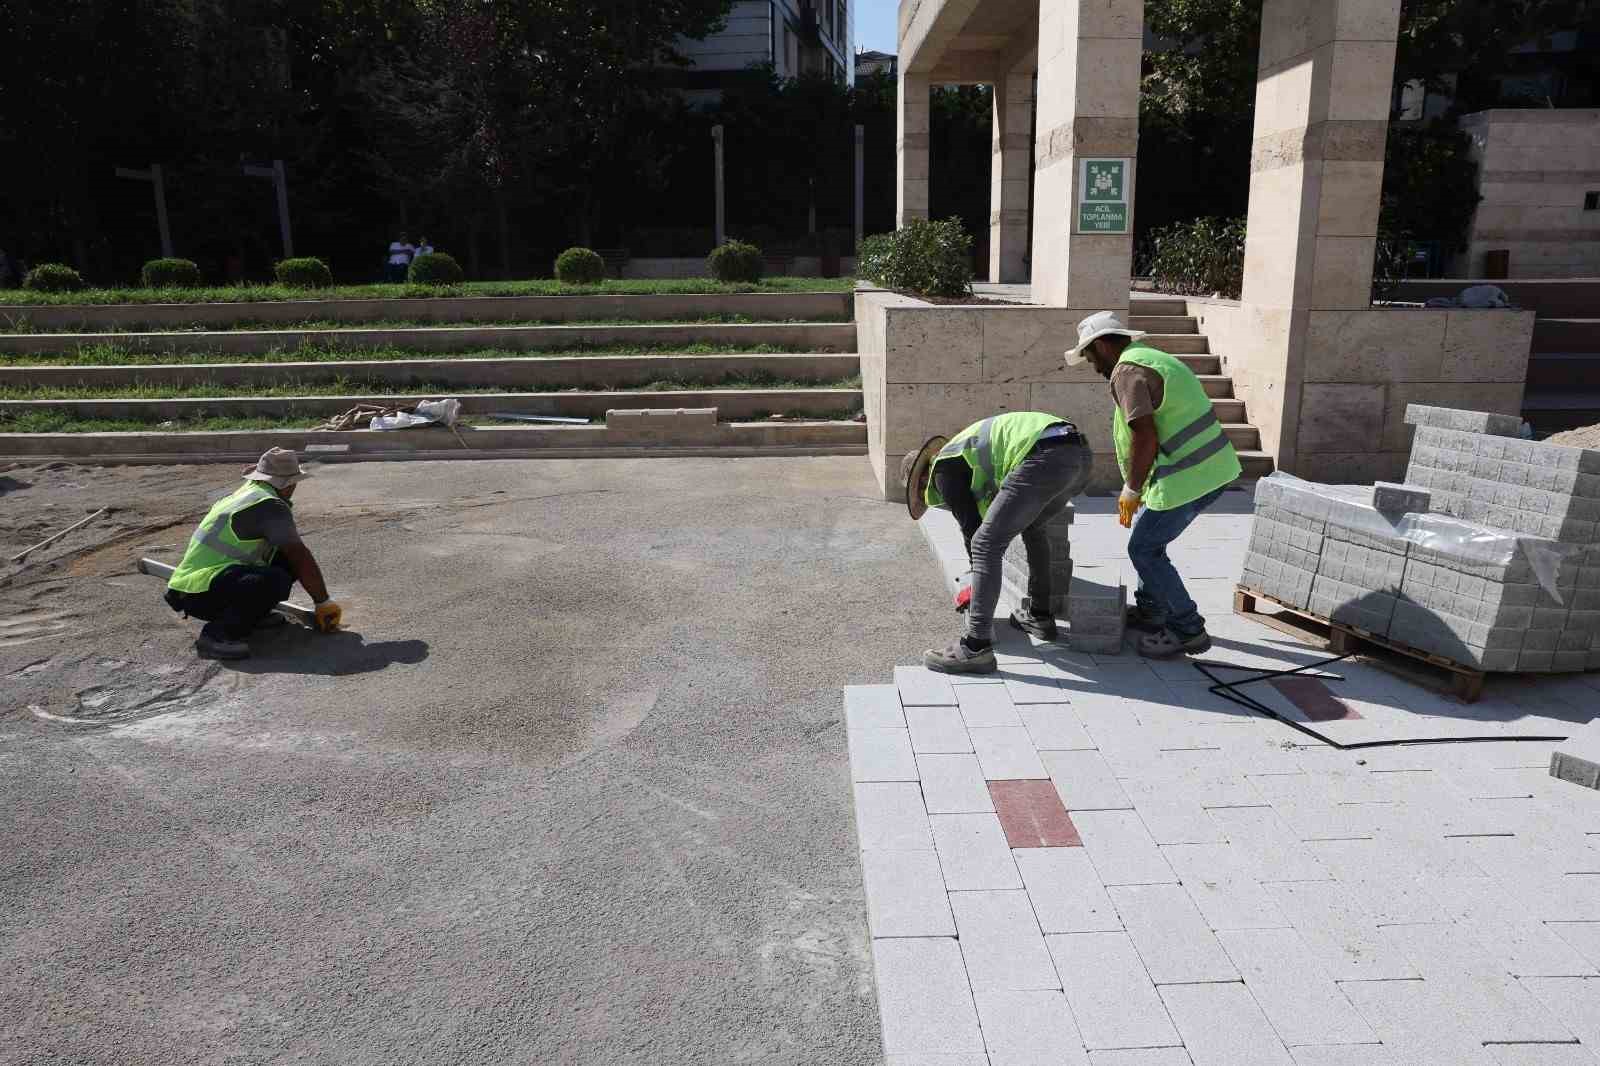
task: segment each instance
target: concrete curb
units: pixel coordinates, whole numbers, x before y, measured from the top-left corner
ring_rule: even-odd
[[[859,389],[799,389],[630,392],[475,393],[459,395],[464,415],[488,414],[499,411],[579,417],[603,417],[608,409],[714,407],[726,418],[755,418],[762,414],[795,411],[810,415],[826,415],[861,407],[862,397]],[[111,399],[0,401],[0,412],[61,411],[82,418],[130,418],[154,421],[200,415],[241,417],[306,416],[335,415],[363,403],[403,407],[441,394],[437,390],[431,394],[363,394],[299,397],[227,397],[171,399]]]
[[[761,318],[784,319],[850,317],[853,293],[806,292],[690,295],[666,294],[612,294],[573,296],[395,298],[389,299],[342,299],[208,303],[0,306],[0,321],[25,319],[32,328],[46,330],[89,330],[215,326],[243,322],[278,324],[311,321],[352,323],[397,319],[444,323],[463,323],[526,320],[549,322],[634,318],[649,322],[719,313]]]
[[[767,344],[809,351],[853,351],[857,340],[854,323],[811,323],[689,323],[607,326],[416,327],[383,329],[345,329],[47,334],[0,334],[0,353],[16,355],[68,352],[91,346],[112,345],[139,352],[215,352],[221,354],[262,354],[274,351],[292,351],[308,344],[326,348],[369,348],[392,347],[414,351],[453,351],[477,349],[552,350],[584,346],[631,345],[668,347],[695,344],[723,344],[745,348]]]
[[[734,355],[705,356],[685,355],[545,357],[534,356],[502,359],[421,359],[417,360],[79,366],[0,367],[0,386],[22,388],[82,386],[111,389],[139,384],[177,386],[205,384],[235,385],[274,384],[288,380],[309,383],[353,378],[397,386],[446,383],[459,387],[503,386],[525,390],[568,385],[621,386],[674,377],[711,381],[733,374],[764,374],[795,380],[836,381],[859,372],[859,357],[850,354]]]

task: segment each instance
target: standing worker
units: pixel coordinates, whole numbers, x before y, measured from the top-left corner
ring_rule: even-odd
[[[1112,426],[1117,459],[1125,483],[1118,500],[1119,524],[1132,530],[1127,551],[1138,576],[1135,607],[1129,610],[1128,625],[1142,632],[1138,652],[1155,659],[1202,653],[1212,646],[1204,620],[1167,554],[1168,546],[1243,473],[1240,462],[1199,379],[1180,359],[1140,342],[1145,334],[1128,328],[1111,312],[1098,312],[1078,323],[1079,344],[1065,355],[1068,366],[1088,362],[1109,381],[1115,404]]]
[[[905,456],[902,467],[908,509],[915,520],[930,507],[947,506],[960,525],[974,575],[965,634],[945,649],[927,651],[923,659],[928,669],[949,673],[992,673],[998,668],[992,647],[993,615],[1000,597],[1003,555],[1013,539],[1021,534],[1027,554],[1030,593],[1024,610],[1011,615],[1012,625],[1044,640],[1056,640],[1056,623],[1049,613],[1050,551],[1044,525],[1085,487],[1092,471],[1092,450],[1074,425],[1065,419],[1039,412],[1009,412],[980,420],[950,439],[934,436],[918,451]]]
[[[174,610],[206,621],[195,647],[204,658],[243,659],[251,655],[246,639],[254,628],[285,622],[272,611],[298,580],[315,601],[315,626],[324,633],[337,629],[342,619],[342,608],[330,598],[321,570],[309,549],[301,542],[291,512],[295,485],[309,475],[291,450],[272,448],[251,468],[244,470],[244,485],[214,504],[191,538],[184,555],[169,581],[165,599]]]

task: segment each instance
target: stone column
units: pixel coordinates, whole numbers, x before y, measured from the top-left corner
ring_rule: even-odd
[[[1239,352],[1232,368],[1247,401],[1250,419],[1261,429],[1264,447],[1286,468],[1295,468],[1307,360],[1339,357],[1307,341],[1332,320],[1328,312],[1369,312],[1386,134],[1390,112],[1400,0],[1264,0],[1242,300],[1250,335],[1250,350]],[[1333,411],[1345,399],[1330,393],[1320,408],[1343,419],[1354,413]]]
[[[912,220],[929,218],[930,85],[927,76],[902,71],[899,78],[897,136],[897,227],[902,227]]]
[[[1004,73],[995,81],[993,95],[993,143],[990,230],[990,281],[998,283],[1022,282],[1027,280],[1026,258],[1029,234],[1030,184],[1032,162],[1030,149],[1033,103],[1033,71],[1029,69]]]
[[[1129,184],[1128,234],[1074,233],[1079,160],[1087,157],[1132,159],[1137,154],[1139,85],[1142,44],[1143,0],[1040,0],[1038,90],[1035,148],[1036,168],[1033,212],[1032,281],[1035,302],[1083,311],[1127,309],[1132,265],[1132,171],[1125,176]]]

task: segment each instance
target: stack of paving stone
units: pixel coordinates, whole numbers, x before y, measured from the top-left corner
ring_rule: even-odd
[[[1241,583],[1295,607],[1482,670],[1549,672],[1600,668],[1600,453],[1521,440],[1519,419],[1509,416],[1410,405],[1405,420],[1417,428],[1405,485],[1323,486],[1278,475],[1258,483],[1255,526]]]
[[[1075,510],[1070,504],[1047,520],[1045,530],[1051,553],[1051,598],[1048,608],[1051,615],[1066,622],[1067,640],[1073,650],[1104,654],[1119,654],[1122,649],[1126,618],[1127,586],[1122,582],[1112,585],[1075,576],[1071,553],[1070,532]],[[1002,563],[1003,594],[1011,602],[1022,606],[1027,596],[1028,568],[1024,544],[1019,536],[1008,547]]]

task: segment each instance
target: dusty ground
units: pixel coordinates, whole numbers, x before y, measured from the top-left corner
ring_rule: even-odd
[[[175,559],[197,515],[235,482],[237,468],[21,468],[0,472],[0,873],[0,1063],[871,1063],[879,1046],[847,783],[839,685],[874,680],[954,629],[936,574],[904,509],[876,501],[865,461],[854,458],[358,464],[325,467],[296,497],[302,527],[345,607],[350,631],[326,638],[295,627],[257,640],[255,659],[234,666],[198,662],[190,649],[195,629],[160,603],[160,582],[131,572],[140,553]],[[23,547],[107,504],[119,509],[17,567],[6,560]]]
[[[1545,443],[1557,444],[1571,447],[1590,448],[1600,448],[1600,424],[1596,424],[1572,429],[1553,434],[1545,439]]]

